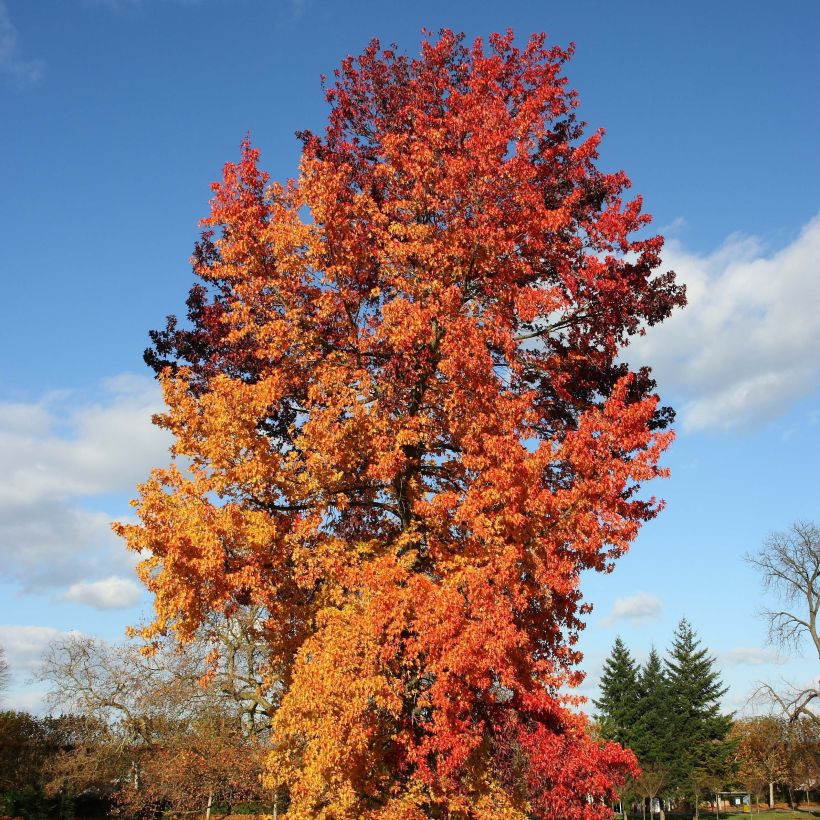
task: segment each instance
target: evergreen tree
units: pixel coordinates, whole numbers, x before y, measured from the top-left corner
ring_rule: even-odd
[[[605,662],[601,682],[600,699],[593,701],[598,710],[598,719],[601,729],[601,735],[608,740],[613,740],[625,746],[631,746],[635,733],[635,726],[638,716],[638,665],[621,639],[617,637],[610,655]]]
[[[721,714],[720,699],[726,691],[714,666],[715,661],[701,645],[690,624],[682,618],[675,633],[669,657],[666,661],[669,714],[668,720],[669,738],[667,749],[669,754],[671,785],[694,802],[696,816],[699,799],[704,790],[717,786],[729,767],[729,758],[733,745],[727,738],[731,725],[731,716]]]
[[[642,766],[649,764],[667,766],[670,761],[669,757],[670,738],[669,733],[670,693],[660,656],[653,646],[646,663],[640,671],[637,681],[638,707],[638,716],[635,723],[632,741],[632,748]]]

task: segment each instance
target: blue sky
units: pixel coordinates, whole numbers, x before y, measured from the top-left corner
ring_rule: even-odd
[[[616,633],[640,656],[668,645],[678,619],[685,615],[717,658],[730,689],[726,705],[738,709],[756,680],[811,679],[817,667],[808,654],[779,656],[765,642],[759,584],[741,558],[768,534],[798,518],[820,520],[817,468],[820,457],[820,201],[820,165],[817,160],[820,6],[815,2],[518,2],[330,2],[326,0],[0,0],[0,213],[4,304],[0,379],[0,637],[16,675],[11,705],[36,708],[40,697],[25,681],[47,640],[68,629],[117,639],[150,603],[134,584],[130,559],[108,530],[108,521],[128,515],[127,499],[152,465],[165,463],[167,440],[146,422],[159,399],[140,358],[150,329],[181,308],[191,279],[187,262],[213,181],[249,130],[274,179],[293,175],[299,152],[296,129],[321,129],[327,113],[318,78],[376,36],[414,53],[423,27],[461,29],[471,36],[512,27],[519,36],[545,30],[553,42],[578,44],[566,74],[580,93],[582,118],[607,130],[601,164],[626,170],[669,240],[665,260],[689,284],[690,307],[643,339],[627,358],[656,367],[664,399],[678,408],[678,438],[667,457],[673,476],[652,489],[669,503],[611,575],[585,578],[587,598],[596,605],[583,639],[590,694]]]

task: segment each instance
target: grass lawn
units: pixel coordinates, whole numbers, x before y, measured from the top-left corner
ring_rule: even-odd
[[[755,809],[751,814],[747,813],[735,812],[728,813],[724,812],[719,813],[721,818],[730,818],[733,820],[736,818],[746,817],[755,820],[790,820],[790,818],[809,818],[813,815],[820,816],[820,812],[781,810],[772,811],[766,810],[759,813]],[[701,817],[710,820],[717,816],[712,812],[707,813],[701,812]]]
[[[739,820],[744,817],[750,820],[792,820],[792,818],[803,820],[814,817],[820,817],[820,809],[794,811],[788,810],[763,811],[759,813],[755,810],[751,814],[747,812],[727,812],[721,811],[720,816],[721,820]],[[691,820],[693,816],[690,812],[684,815],[667,812],[666,816],[667,820],[680,820],[684,818]],[[700,811],[700,820],[716,820],[716,814],[712,812]],[[641,813],[629,814],[629,820],[641,820]],[[614,818],[622,818],[617,813]],[[649,814],[646,819],[649,820]]]

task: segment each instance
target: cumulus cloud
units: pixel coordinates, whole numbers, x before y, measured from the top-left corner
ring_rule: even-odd
[[[80,582],[72,584],[62,597],[66,600],[103,610],[124,609],[134,606],[139,600],[141,592],[137,584],[128,579],[116,576],[111,576],[92,582]]]
[[[724,663],[734,665],[750,665],[757,666],[773,664],[783,664],[789,659],[782,657],[774,648],[745,647],[736,647],[721,654],[721,658]]]
[[[0,645],[5,649],[6,657],[10,671],[17,676],[33,673],[38,668],[43,654],[48,645],[57,638],[71,633],[62,632],[56,628],[44,626],[12,625],[0,625]]]
[[[82,496],[131,490],[136,480],[144,477],[146,466],[167,450],[167,437],[150,424],[151,415],[162,407],[158,389],[152,379],[123,375],[103,382],[101,399],[91,402],[71,392],[50,395],[35,403],[0,404],[0,502],[29,503],[44,499]]]
[[[27,60],[22,57],[18,41],[18,33],[10,18],[6,4],[4,0],[0,0],[0,73],[6,76],[19,85],[27,85],[35,83],[44,75],[44,64],[39,60]]]
[[[665,267],[674,268],[688,289],[689,305],[633,343],[629,356],[631,360],[651,363],[663,390],[679,394],[683,429],[690,430],[737,428],[771,420],[789,408],[794,402],[814,392],[820,383],[820,310],[820,218],[818,214],[785,248],[770,254],[756,238],[733,236],[712,254],[700,255],[686,251],[679,242],[670,242],[664,256]]]
[[[102,512],[91,512],[60,501],[49,499],[30,503],[0,501],[0,551],[5,555],[0,577],[19,582],[27,592],[39,592],[117,568],[121,571],[131,569],[134,560],[126,554],[109,528],[113,515]]]
[[[46,711],[44,688],[33,685],[31,678],[39,668],[45,651],[51,642],[57,639],[71,635],[80,635],[77,631],[62,631],[52,627],[28,625],[0,625],[0,645],[4,650],[11,674],[11,686],[9,691],[2,693],[1,708],[38,713]]]
[[[662,610],[662,601],[657,597],[645,592],[639,592],[633,595],[617,599],[614,603],[612,612],[600,622],[605,625],[611,625],[620,621],[643,622],[659,618]]]
[[[104,382],[94,400],[69,391],[45,396],[39,401],[28,403],[0,402],[0,551],[4,556],[0,578],[17,582],[27,591],[43,592],[49,589],[130,574],[135,560],[109,530],[112,518],[123,518],[127,509],[124,498],[118,505],[99,496],[132,495],[136,484],[145,478],[152,466],[167,461],[168,435],[151,424],[150,416],[162,406],[159,391],[152,379],[122,376]],[[72,599],[84,603],[107,600],[86,590],[84,595],[77,591]]]

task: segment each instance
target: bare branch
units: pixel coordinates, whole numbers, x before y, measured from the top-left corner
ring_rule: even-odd
[[[786,533],[774,532],[767,537],[758,553],[746,556],[746,561],[756,568],[760,574],[765,588],[776,594],[780,600],[792,606],[769,610],[763,613],[769,622],[770,640],[777,645],[797,647],[807,635],[812,642],[820,658],[820,634],[818,630],[818,614],[820,610],[820,529],[812,522],[795,522]]]
[[[5,649],[0,645],[0,699],[3,693],[8,689],[10,682],[10,670],[7,661],[6,662]]]

